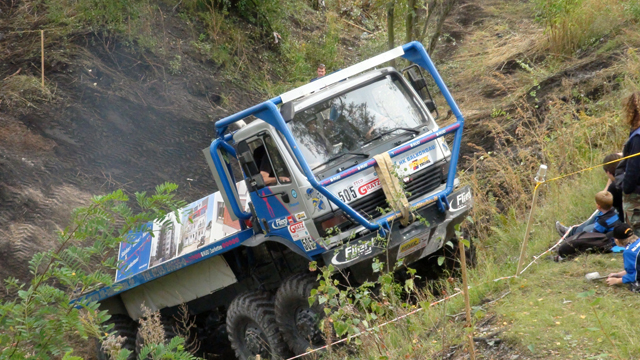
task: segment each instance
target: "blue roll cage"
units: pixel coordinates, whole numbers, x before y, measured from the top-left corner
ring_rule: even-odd
[[[210,150],[214,165],[222,180],[222,187],[227,194],[233,194],[231,186],[235,186],[235,180],[232,184],[224,174],[225,166],[216,152],[221,148],[232,156],[236,156],[236,152],[229,142],[233,141],[232,134],[226,134],[229,125],[253,115],[274,127],[284,136],[307,179],[314,188],[366,229],[384,233],[390,229],[389,221],[401,215],[399,211],[391,213],[374,222],[370,222],[351,207],[342,201],[327,189],[326,185],[353,175],[377,164],[374,158],[364,163],[354,166],[320,182],[316,178],[299,148],[276,105],[303,96],[328,84],[337,82],[364,70],[363,66],[372,67],[395,58],[401,57],[418,65],[429,72],[455,116],[456,122],[439,130],[416,139],[409,143],[387,152],[392,158],[406,152],[415,147],[455,131],[453,147],[445,189],[431,197],[409,204],[415,209],[436,201],[441,212],[448,210],[447,196],[452,193],[461,143],[464,119],[456,103],[429,56],[421,43],[414,41],[402,46],[306,85],[215,122],[218,138],[211,143]],[[250,219],[251,213],[243,211],[234,196],[228,196],[231,209],[238,219]]]

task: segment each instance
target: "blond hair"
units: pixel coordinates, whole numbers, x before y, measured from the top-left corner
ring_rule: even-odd
[[[640,92],[635,92],[625,99],[623,101],[623,105],[624,121],[633,129],[637,129],[640,125]]]
[[[611,193],[607,191],[601,191],[596,194],[595,199],[596,202],[599,207],[606,211],[610,210],[613,206],[613,197]]]

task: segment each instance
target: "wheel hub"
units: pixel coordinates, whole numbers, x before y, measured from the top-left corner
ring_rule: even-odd
[[[322,342],[322,334],[317,325],[317,321],[318,317],[316,313],[310,309],[301,309],[296,313],[295,322],[298,332],[304,339],[308,341],[312,344],[317,344]]]
[[[244,339],[248,350],[254,355],[260,355],[266,358],[268,351],[267,342],[263,332],[258,327],[249,325],[245,331]]]

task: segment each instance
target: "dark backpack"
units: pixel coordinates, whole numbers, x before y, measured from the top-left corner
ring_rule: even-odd
[[[610,252],[614,244],[609,237],[605,234],[594,232],[581,232],[565,239],[558,249],[558,255],[564,258],[575,256],[584,253],[599,253]]]

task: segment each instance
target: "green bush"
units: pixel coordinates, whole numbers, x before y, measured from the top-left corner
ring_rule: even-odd
[[[5,279],[6,295],[0,302],[0,359],[44,359],[59,358],[66,354],[69,359],[74,346],[82,339],[96,338],[103,339],[108,328],[100,325],[111,317],[104,311],[100,311],[98,303],[85,300],[71,302],[78,295],[113,283],[113,272],[119,265],[114,255],[120,242],[125,241],[130,230],[139,230],[148,222],[180,208],[184,203],[174,199],[175,184],[166,183],[157,187],[154,195],[148,196],[144,193],[135,193],[136,207],[140,209],[137,213],[128,205],[129,197],[119,190],[107,195],[94,197],[89,206],[73,211],[71,224],[56,234],[57,242],[54,249],[35,254],[28,265],[32,278],[28,283],[14,278]],[[178,353],[183,352],[180,341],[176,340],[156,351],[161,352],[171,349]],[[155,352],[157,347],[149,347],[148,351]]]

